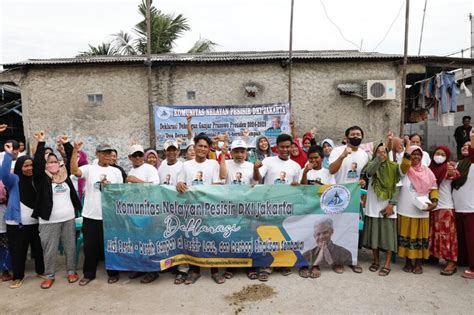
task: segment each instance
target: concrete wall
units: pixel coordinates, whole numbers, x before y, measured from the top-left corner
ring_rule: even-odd
[[[111,66],[103,67],[82,66],[78,67],[39,69],[34,69],[28,72],[21,84],[24,119],[24,127],[27,138],[31,139],[35,131],[46,130],[48,138],[47,143],[52,146],[56,137],[64,133],[75,139],[81,139],[88,154],[93,155],[97,144],[101,142],[107,142],[118,150],[122,162],[126,162],[128,149],[132,142],[138,142],[148,146],[149,140],[147,95],[145,69],[141,67],[115,67]],[[86,95],[90,93],[101,93],[104,101],[99,105],[90,105]]]
[[[135,141],[146,146],[149,142],[146,69],[142,66],[120,65],[105,65],[101,66],[79,65],[65,67],[33,68],[23,75],[20,84],[22,92],[25,134],[30,138],[36,131],[44,129],[49,132],[48,144],[53,144],[55,137],[64,133],[84,141],[87,152],[92,154],[98,142],[107,142],[118,149],[122,164],[128,164],[126,156],[129,145]],[[382,140],[388,130],[398,130],[400,114],[400,82],[397,87],[397,100],[384,102],[374,102],[366,107],[364,100],[356,97],[340,95],[336,85],[340,83],[361,83],[368,79],[398,79],[397,66],[391,62],[340,62],[336,63],[294,63],[293,112],[300,135],[316,126],[318,140],[329,137],[340,143],[345,129],[352,125],[360,125],[366,133],[366,141]],[[277,62],[270,64],[249,64],[229,65],[221,64],[160,66],[153,69],[153,99],[155,103],[164,104],[193,105],[252,104],[286,102],[288,95],[288,70]],[[102,93],[104,102],[96,107],[87,102],[88,93]],[[259,90],[255,98],[246,97],[245,86],[250,84],[258,86]],[[195,91],[195,100],[187,99],[187,91]]]
[[[314,126],[317,128],[317,137],[320,141],[328,136],[338,141],[342,139],[345,128],[354,125],[360,125],[364,130],[368,141],[381,140],[388,130],[399,130],[400,106],[400,85],[398,85],[397,100],[382,102],[374,102],[367,107],[361,98],[340,95],[337,89],[337,84],[351,82],[360,83],[368,79],[397,79],[397,67],[392,63],[372,63],[341,62],[337,63],[295,63],[293,69],[293,113],[300,136]],[[288,101],[288,70],[277,63],[273,64],[171,66],[161,67],[155,71],[153,82],[153,101],[160,104],[203,105],[236,104],[255,104],[284,102]],[[245,87],[249,83],[259,87],[259,92],[255,98],[248,98],[245,93]],[[195,100],[187,99],[187,91],[195,91]]]

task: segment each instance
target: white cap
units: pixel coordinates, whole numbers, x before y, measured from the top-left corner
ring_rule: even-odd
[[[177,141],[173,140],[168,140],[164,143],[163,147],[165,151],[170,147],[172,147],[172,146],[179,150],[179,143],[178,145]]]
[[[129,155],[133,155],[135,152],[139,152],[144,153],[144,149],[143,146],[136,144],[131,146],[129,151]]]
[[[242,148],[247,149],[248,147],[245,141],[238,139],[239,140],[234,140],[231,145],[231,150],[233,150],[237,148]]]

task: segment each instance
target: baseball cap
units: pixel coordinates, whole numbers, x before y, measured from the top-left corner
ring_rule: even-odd
[[[177,149],[179,149],[179,143],[178,145],[177,141],[173,140],[168,140],[164,143],[163,147],[165,151],[170,147],[172,147],[172,146],[176,148]]]
[[[96,152],[112,151],[113,150],[111,146],[109,144],[101,143],[103,144],[99,144],[96,148]]]
[[[136,144],[131,146],[129,151],[129,155],[133,155],[135,152],[139,152],[144,153],[144,149],[143,146]]]
[[[231,150],[238,148],[242,148],[247,149],[248,147],[245,141],[238,139],[239,140],[234,140],[231,144]]]

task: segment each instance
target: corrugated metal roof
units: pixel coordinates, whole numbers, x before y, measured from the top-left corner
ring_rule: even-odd
[[[216,52],[184,54],[173,53],[156,55],[152,55],[151,59],[153,63],[202,63],[225,62],[249,62],[278,60],[283,61],[288,59],[289,55],[288,51],[244,51],[240,52]],[[119,63],[139,64],[146,62],[146,57],[142,55],[138,56],[86,56],[70,58],[36,59],[29,59],[25,61],[6,64],[2,66],[6,69],[24,66],[86,64],[96,64]],[[362,52],[354,50],[330,50],[326,51],[293,51],[293,60],[388,60],[400,60],[404,56],[396,54],[385,54],[374,52]],[[469,64],[474,64],[474,59],[464,58],[465,59],[436,56],[409,56],[410,61],[434,60],[441,61],[452,61],[463,62]]]

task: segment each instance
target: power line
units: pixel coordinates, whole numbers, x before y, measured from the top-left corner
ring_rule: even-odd
[[[468,47],[457,51],[449,54],[444,55],[442,56],[447,57],[458,54],[463,52],[474,48],[474,46],[470,47]]]
[[[330,23],[334,25],[337,29],[339,32],[339,33],[344,40],[349,43],[356,47],[359,50],[361,50],[361,47],[352,41],[346,38],[343,33],[341,29],[329,16],[325,5],[323,1],[324,0],[320,0],[320,2],[323,8],[325,14]]]
[[[389,27],[387,31],[381,41],[376,45],[372,51],[373,52],[375,52],[378,47],[384,42],[391,30],[395,23],[398,19],[403,8],[405,4],[405,1],[402,1],[402,3],[395,18]]]

